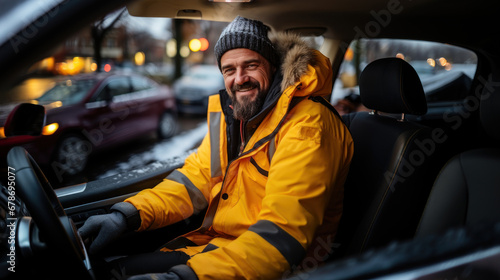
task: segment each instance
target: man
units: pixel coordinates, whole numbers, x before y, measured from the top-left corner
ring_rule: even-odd
[[[134,276],[130,279],[189,279],[280,278],[288,271],[299,268],[302,260],[309,258],[317,263],[327,257],[333,237],[342,211],[343,185],[353,153],[353,146],[351,136],[339,117],[332,112],[321,96],[331,94],[332,74],[329,60],[317,51],[311,49],[297,36],[281,34],[272,41],[267,36],[268,28],[258,21],[237,17],[222,33],[215,47],[215,54],[225,82],[225,89],[210,98],[208,109],[209,132],[196,152],[188,157],[183,168],[174,171],[155,188],[146,190],[112,207],[113,213],[101,216],[91,217],[80,230],[83,237],[99,234],[90,248],[91,253],[128,229],[141,231],[163,227],[187,218],[206,209],[205,217],[200,229],[177,238],[147,260],[130,257],[120,263],[120,269],[128,275],[150,272],[168,272],[162,274]],[[138,260],[141,264],[139,270],[135,264]]]

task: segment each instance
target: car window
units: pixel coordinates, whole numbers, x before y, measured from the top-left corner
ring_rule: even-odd
[[[120,78],[115,78],[111,80],[106,84],[102,88],[97,94],[92,97],[91,102],[100,101],[105,101],[110,100],[115,97],[126,94],[131,92],[131,88],[128,77],[118,77]]]
[[[95,85],[96,81],[92,79],[86,80],[73,80],[69,79],[65,81],[57,84],[37,99],[39,103],[43,104],[60,101],[64,105],[70,105],[75,104],[83,100],[91,88]]]
[[[129,81],[126,77],[122,77],[120,78],[114,79],[109,82],[106,86],[109,90],[109,92],[113,97],[125,94],[130,93],[130,86]]]
[[[367,64],[378,59],[388,57],[399,57],[412,65],[420,77],[429,107],[438,104],[454,103],[459,100],[463,100],[469,91],[477,66],[477,57],[475,53],[466,49],[446,44],[431,42],[408,40],[382,39],[363,39],[352,42],[346,52],[332,96],[332,104],[346,96],[359,93],[357,89],[357,78]]]
[[[154,86],[153,85],[149,80],[139,77],[131,77],[132,88],[134,92],[139,91],[150,89]]]

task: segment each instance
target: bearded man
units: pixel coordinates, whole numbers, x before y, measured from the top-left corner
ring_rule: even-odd
[[[297,35],[279,34],[271,41],[268,36],[268,27],[258,21],[237,17],[222,33],[215,47],[215,55],[225,83],[225,89],[210,97],[207,118],[209,130],[198,150],[187,158],[183,167],[174,171],[161,183],[113,206],[110,214],[91,217],[79,231],[83,237],[98,235],[90,247],[91,253],[97,251],[127,230],[141,231],[163,227],[178,222],[202,211],[207,212],[200,228],[168,242],[160,251],[138,257],[132,256],[116,261],[120,271],[134,279],[276,279],[300,267],[303,260],[314,257],[318,263],[328,255],[329,249],[325,244],[331,244],[342,212],[343,187],[353,152],[352,138],[339,116],[323,97],[331,93],[333,79],[330,61],[319,52],[310,48]]]

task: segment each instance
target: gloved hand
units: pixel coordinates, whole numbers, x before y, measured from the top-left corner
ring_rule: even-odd
[[[108,244],[115,240],[128,230],[137,229],[140,225],[140,218],[137,209],[132,204],[125,202],[121,202],[114,205],[111,209],[112,213],[101,215],[91,216],[78,231],[83,240],[90,237],[96,237],[90,246],[89,251],[90,254],[96,254],[97,253]]]
[[[167,273],[162,273],[148,274],[133,276],[126,280],[198,280],[198,278],[194,271],[190,267],[186,265],[176,265],[170,269]]]

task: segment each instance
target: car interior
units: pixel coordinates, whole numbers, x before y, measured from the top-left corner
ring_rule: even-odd
[[[384,38],[422,40],[454,45],[470,50],[477,56],[477,66],[470,82],[461,80],[461,86],[442,88],[457,99],[434,101],[436,88],[430,98],[414,66],[397,57],[376,59],[365,66],[359,77],[359,94],[363,104],[370,111],[356,112],[341,116],[353,136],[355,152],[345,186],[344,211],[335,242],[326,260],[312,260],[310,268],[292,276],[304,279],[500,279],[500,206],[500,125],[500,32],[497,21],[500,2],[484,0],[384,0],[366,1],[318,0],[302,1],[298,0],[227,2],[212,0],[193,0],[83,1],[55,1],[33,21],[20,28],[10,41],[0,42],[0,65],[13,65],[0,68],[0,90],[11,86],[14,80],[34,62],[44,58],[54,46],[90,22],[125,5],[131,16],[230,22],[237,15],[263,21],[274,32],[296,32],[304,36],[321,36],[324,40],[320,50],[330,58],[335,77],[339,75],[350,44],[357,40]],[[36,163],[24,149],[20,147],[10,151],[2,166],[2,208],[9,209],[10,168],[16,169],[16,213],[20,214],[16,234],[18,273],[8,273],[8,252],[2,247],[0,275],[4,279],[24,279],[35,274],[59,278],[94,279],[90,259],[105,260],[122,255],[153,251],[177,235],[197,228],[204,217],[200,214],[166,228],[140,233],[130,233],[109,246],[103,256],[89,256],[76,230],[89,216],[107,213],[112,205],[145,189],[153,187],[183,163],[164,163],[146,166],[139,170],[54,190]],[[30,122],[22,124],[26,134],[36,133],[43,118],[29,107]],[[9,123],[20,124],[15,120],[27,114],[19,107]]]

